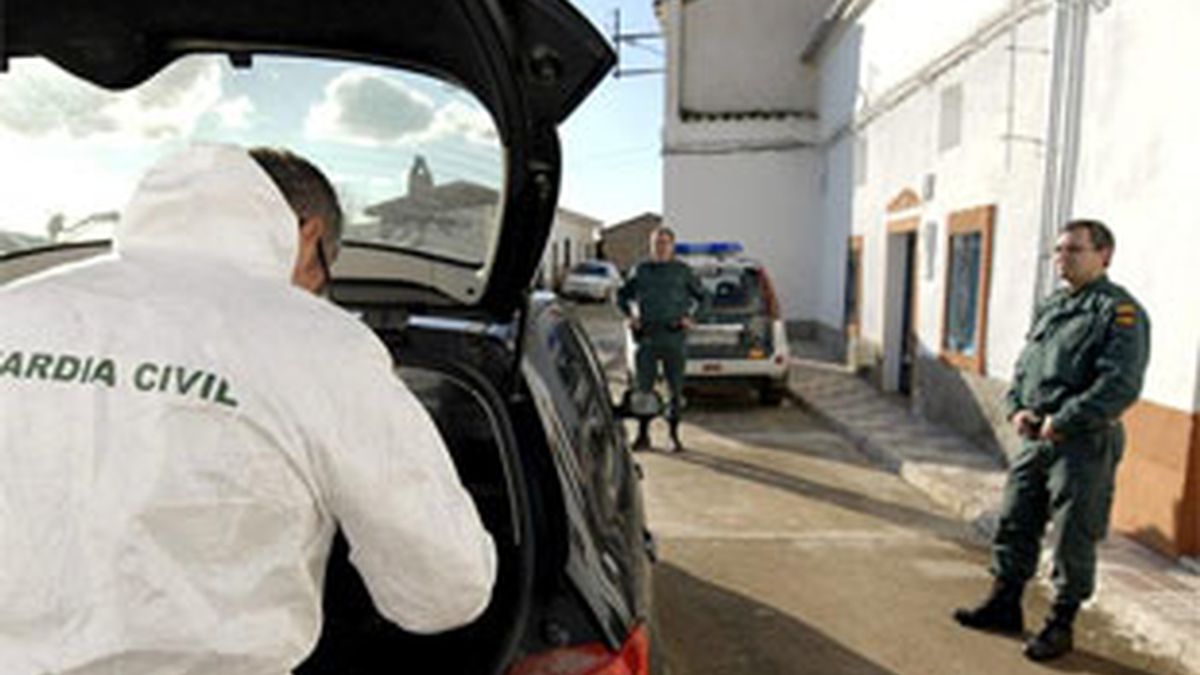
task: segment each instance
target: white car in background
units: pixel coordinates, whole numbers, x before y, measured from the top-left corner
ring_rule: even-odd
[[[561,285],[561,295],[571,298],[598,301],[611,301],[622,284],[622,278],[618,269],[613,263],[600,260],[588,260],[579,263],[570,270]]]

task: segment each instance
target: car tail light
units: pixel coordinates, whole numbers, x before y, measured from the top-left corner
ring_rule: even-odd
[[[519,662],[508,671],[507,675],[649,675],[649,641],[644,624],[639,626],[632,631],[619,651],[614,653],[600,643],[590,643],[557,649],[531,656]]]
[[[760,291],[765,301],[767,314],[772,320],[776,320],[780,318],[780,310],[778,300],[773,288],[773,286],[765,269],[760,269],[759,274]]]

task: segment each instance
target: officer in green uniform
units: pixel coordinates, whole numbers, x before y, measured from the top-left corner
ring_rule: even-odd
[[[1125,442],[1120,416],[1138,398],[1149,356],[1149,321],[1143,308],[1125,289],[1109,281],[1106,273],[1115,245],[1109,228],[1095,220],[1074,220],[1063,227],[1054,249],[1056,271],[1067,286],[1039,304],[1007,398],[1009,421],[1022,439],[1022,447],[1010,466],[998,530],[993,541],[991,572],[995,580],[991,594],[976,608],[957,610],[953,615],[964,626],[1021,635],[1024,627],[1020,601],[1025,584],[1035,573],[1046,522],[1052,516],[1057,536],[1052,580],[1057,594],[1044,628],[1024,645],[1025,656],[1038,661],[1053,659],[1073,649],[1072,623],[1080,606],[1094,591],[1097,545],[1106,533],[1114,488],[1115,473]]]
[[[708,295],[689,265],[674,258],[675,234],[669,227],[659,226],[650,235],[651,256],[649,260],[639,263],[617,294],[618,307],[630,320],[631,329],[637,343],[636,356],[636,389],[641,392],[651,392],[660,362],[669,388],[669,399],[665,415],[670,429],[671,450],[677,452],[684,449],[677,433],[683,402],[682,391],[685,366],[686,331],[692,326],[694,314],[708,303]],[[648,431],[649,417],[639,419],[639,431],[633,447],[639,450],[650,448]],[[636,303],[637,311],[632,314],[631,303]]]

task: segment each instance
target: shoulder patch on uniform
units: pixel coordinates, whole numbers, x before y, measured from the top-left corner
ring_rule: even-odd
[[[1125,327],[1133,327],[1136,323],[1136,316],[1132,314],[1118,314],[1114,320],[1115,325]]]
[[[1118,317],[1125,316],[1136,316],[1137,312],[1137,308],[1135,304],[1127,302],[1122,302],[1124,303],[1117,304],[1115,308],[1115,312]]]

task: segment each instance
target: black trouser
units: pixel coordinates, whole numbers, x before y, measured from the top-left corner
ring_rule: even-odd
[[[1054,553],[1053,583],[1060,603],[1077,605],[1092,596],[1095,587],[1096,547],[1106,534],[1114,491],[1116,468],[1123,452],[1124,432],[1118,423],[1102,430],[1056,442],[1025,440],[1009,471],[998,529],[993,542],[991,571],[997,578],[1017,584],[1024,584],[1035,574],[1046,523],[1052,516],[1058,539]]]

